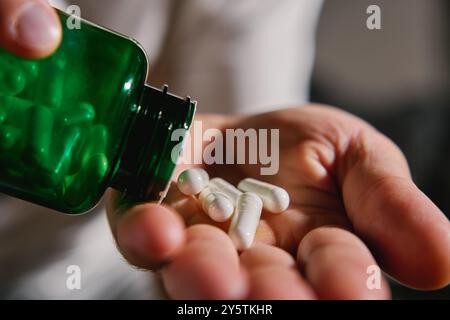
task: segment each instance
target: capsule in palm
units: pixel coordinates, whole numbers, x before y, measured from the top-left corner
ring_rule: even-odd
[[[214,191],[218,191],[225,194],[232,202],[235,206],[239,198],[242,194],[243,193],[230,183],[225,180],[221,178],[216,177],[216,178],[211,179],[208,185],[208,187],[212,189]]]
[[[204,169],[198,168],[192,168],[184,171],[178,176],[177,181],[177,185],[179,189],[183,194],[188,195],[195,195],[199,193],[207,186],[209,181],[209,177],[207,173]]]
[[[224,194],[220,192],[216,192],[212,191],[208,186],[200,192],[199,196],[199,200],[201,204],[203,209],[208,215],[211,219],[217,222],[224,222],[228,220],[232,215],[234,210],[234,206],[229,198]]]
[[[245,192],[254,192],[263,200],[263,208],[273,213],[279,213],[284,211],[288,208],[290,200],[289,195],[283,188],[261,181],[251,178],[246,178],[241,181],[238,185],[238,189],[239,189]]]
[[[238,250],[243,250],[247,249],[252,245],[260,219],[262,210],[262,201],[255,193],[249,192],[245,192],[239,197],[235,211],[230,226],[228,233],[233,242]]]

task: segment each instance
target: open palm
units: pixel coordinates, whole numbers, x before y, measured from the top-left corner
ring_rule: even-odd
[[[299,107],[252,117],[233,117],[199,116],[208,127],[224,128],[280,128],[280,170],[278,175],[264,178],[287,188],[293,203],[287,212],[274,216],[263,214],[254,247],[238,255],[226,233],[221,230],[227,226],[212,223],[200,209],[195,199],[182,197],[172,188],[165,205],[145,204],[126,209],[119,205],[117,194],[109,192],[108,217],[120,250],[130,263],[143,268],[161,270],[164,285],[172,298],[222,298],[226,299],[257,298],[387,298],[390,292],[384,282],[379,290],[367,289],[367,268],[375,264],[375,259],[386,272],[407,285],[425,289],[440,287],[450,283],[450,223],[440,211],[411,181],[407,165],[400,151],[388,140],[362,121],[335,109],[317,106]],[[42,58],[53,52],[61,41],[61,28],[58,17],[45,0],[0,0],[0,47],[27,58]],[[240,177],[259,176],[258,166],[216,166],[207,168],[211,173],[236,182]],[[39,16],[25,24],[23,5]]]
[[[442,213],[412,182],[406,160],[394,144],[363,121],[336,109],[320,106],[305,106],[255,116],[239,117],[200,116],[206,126],[222,129],[231,128],[280,129],[280,163],[278,175],[260,177],[260,165],[215,165],[206,167],[211,176],[220,176],[234,183],[245,177],[255,177],[283,187],[290,193],[291,205],[286,212],[275,215],[263,212],[253,247],[239,254],[226,234],[227,223],[216,223],[209,219],[194,198],[183,196],[172,187],[164,205],[142,204],[129,209],[122,209],[115,193],[110,193],[108,204],[109,221],[121,251],[132,264],[152,270],[160,269],[166,290],[171,297],[184,299],[205,298],[239,299],[243,298],[296,299],[321,298],[389,298],[390,292],[384,279],[379,289],[367,285],[368,279],[378,264],[387,273],[406,285],[424,289],[442,287],[450,282],[450,223]]]

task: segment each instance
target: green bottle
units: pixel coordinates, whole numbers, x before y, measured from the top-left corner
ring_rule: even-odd
[[[108,187],[122,191],[126,199],[137,202],[162,200],[174,170],[181,143],[192,121],[195,111],[195,102],[167,93],[167,86],[161,90],[145,85],[147,74],[147,61],[146,54],[137,42],[133,40],[78,18],[59,12],[63,28],[63,38],[60,48],[51,56],[41,60],[28,60],[20,58],[0,49],[0,191],[13,196],[63,212],[72,214],[86,212],[97,204]],[[80,29],[71,29],[67,27],[67,19],[79,19]]]

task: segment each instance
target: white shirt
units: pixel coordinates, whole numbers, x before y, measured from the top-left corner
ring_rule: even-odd
[[[298,105],[307,102],[309,83],[314,53],[314,33],[322,0],[247,0],[243,1],[221,0],[81,0],[70,2],[80,6],[82,17],[137,39],[147,51],[150,61],[149,82],[156,85],[168,83],[171,91],[179,95],[189,95],[197,100],[200,112],[235,113],[251,113],[262,112],[289,105]],[[163,297],[156,278],[149,272],[139,271],[128,265],[117,251],[108,226],[103,207],[83,216],[66,216],[4,195],[0,200],[0,298],[57,299],[73,299],[158,298]],[[70,265],[78,265],[81,270],[81,290],[70,290],[65,286],[69,275],[65,272]],[[54,1],[63,9],[62,1]]]

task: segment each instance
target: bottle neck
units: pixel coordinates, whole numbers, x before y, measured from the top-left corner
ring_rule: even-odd
[[[192,122],[196,107],[196,103],[189,98],[183,99],[169,93],[166,86],[161,90],[145,85],[141,97],[136,116],[131,124],[128,136],[111,182],[111,187],[123,192],[126,197],[136,202],[153,201],[160,201],[164,197],[172,177],[181,148],[182,142]]]

